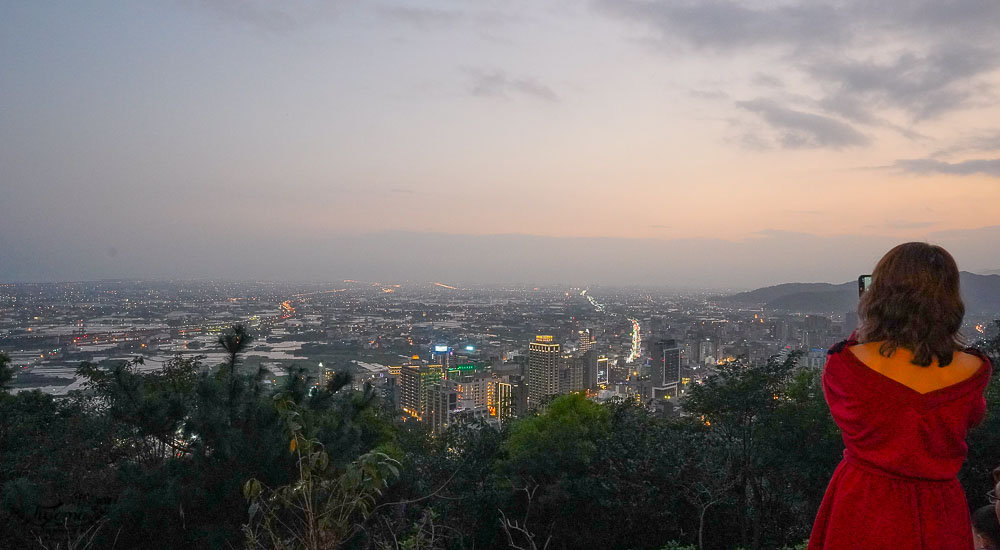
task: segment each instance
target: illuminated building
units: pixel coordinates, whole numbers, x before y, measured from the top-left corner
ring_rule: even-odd
[[[597,385],[608,384],[610,380],[609,361],[607,357],[601,356],[596,359]]]
[[[655,341],[652,345],[650,365],[650,374],[655,386],[659,387],[680,383],[680,349],[675,340],[671,339],[669,340],[661,340]]]
[[[493,384],[492,399],[489,406],[491,416],[496,416],[502,423],[514,417],[513,390],[511,383],[500,381],[496,381],[491,384]]]
[[[428,392],[428,412],[426,418],[429,422],[432,433],[441,433],[446,429],[450,422],[451,413],[459,407],[459,393],[456,383],[448,380],[442,380]]]
[[[472,363],[463,363],[444,367],[445,375],[446,379],[457,379],[481,373],[485,369],[484,365]]]
[[[471,382],[462,383],[451,380],[442,380],[433,386],[428,393],[428,404],[427,413],[424,418],[430,424],[432,433],[441,433],[454,423],[489,418],[492,410],[486,405],[490,380],[485,377],[479,377]]]
[[[399,380],[400,392],[400,405],[404,412],[419,419],[423,417],[427,412],[429,404],[429,395],[434,386],[443,380],[443,370],[441,365],[414,365],[402,367]]]
[[[584,358],[580,357],[576,357],[562,363],[559,369],[559,394],[563,394],[583,390],[584,366]]]
[[[433,361],[438,364],[442,365],[446,372],[450,365],[451,354],[452,352],[450,346],[438,344],[433,347]]]
[[[633,371],[624,362],[620,357],[613,362],[609,364],[609,384],[616,384],[625,383],[629,378]]]
[[[674,339],[655,341],[652,345],[652,355],[650,359],[650,373],[652,384],[652,398],[677,398],[681,392],[681,381],[680,362],[681,350]]]
[[[552,397],[559,393],[559,363],[560,345],[553,342],[553,337],[548,335],[537,335],[536,341],[529,343],[528,380],[528,406],[532,408],[538,408]]]
[[[581,353],[585,353],[593,348],[595,341],[595,337],[591,333],[589,329],[578,331],[580,341],[579,350]]]
[[[490,395],[492,391],[491,378],[487,373],[480,373],[475,375],[467,375],[457,380],[457,388],[460,395],[461,404],[461,408],[480,407],[485,407],[489,406],[491,400]]]

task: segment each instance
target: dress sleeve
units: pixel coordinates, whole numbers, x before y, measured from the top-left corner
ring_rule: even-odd
[[[852,420],[845,404],[849,393],[844,380],[843,366],[838,356],[834,355],[829,357],[822,374],[822,385],[824,398],[836,423],[840,426],[843,421]]]
[[[991,378],[992,370],[992,366],[989,361],[989,359],[984,357],[983,359],[986,364],[983,368],[987,370],[988,375],[983,377],[983,381],[980,386],[974,393],[970,409],[968,426],[971,428],[976,426],[982,422],[985,416],[986,410],[986,403],[985,394],[988,389]]]

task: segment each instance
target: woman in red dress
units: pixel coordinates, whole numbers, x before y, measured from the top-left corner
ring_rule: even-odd
[[[808,545],[809,550],[973,550],[972,529],[964,492],[956,477],[967,455],[966,432],[983,418],[986,409],[983,393],[992,372],[987,358],[975,350],[961,350],[959,331],[965,311],[959,292],[959,273],[953,258],[942,248],[922,243],[909,243],[897,246],[882,258],[873,272],[871,287],[862,295],[858,310],[861,323],[856,335],[830,349],[823,375],[824,395],[845,442],[844,458],[834,473],[817,516]]]

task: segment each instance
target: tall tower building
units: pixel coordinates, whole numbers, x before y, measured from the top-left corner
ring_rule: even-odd
[[[577,357],[566,361],[562,361],[559,368],[559,394],[564,394],[585,389],[583,382],[585,365],[582,357]]]
[[[610,377],[609,362],[608,358],[604,356],[601,356],[596,358],[597,385],[606,384],[610,383]]]
[[[430,404],[430,394],[434,386],[440,383],[443,378],[443,368],[439,365],[415,365],[402,367],[399,380],[400,390],[400,405],[404,412],[419,419],[423,418],[427,414]]]
[[[550,398],[559,393],[559,363],[560,345],[553,342],[553,336],[547,335],[537,335],[535,341],[529,344],[528,379],[528,408],[538,408]]]
[[[440,434],[447,428],[451,420],[451,415],[458,407],[460,394],[456,383],[448,380],[440,380],[428,393],[428,401],[427,413],[424,420],[429,422],[433,433]]]
[[[582,378],[582,389],[589,390],[597,388],[599,376],[598,371],[598,358],[596,350],[592,349],[583,354],[580,358],[583,367]]]
[[[493,382],[492,401],[490,405],[490,410],[491,416],[497,417],[500,422],[504,423],[514,417],[515,411],[515,405],[513,401],[513,389],[512,384],[508,381],[497,380]]]
[[[653,343],[650,372],[655,395],[657,389],[663,389],[665,394],[677,395],[681,381],[680,368],[681,350],[674,339],[668,340],[658,340]]]

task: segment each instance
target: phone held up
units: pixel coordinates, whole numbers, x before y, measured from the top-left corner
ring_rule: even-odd
[[[858,277],[858,281],[859,297],[871,286],[872,279],[872,275],[862,275]]]

